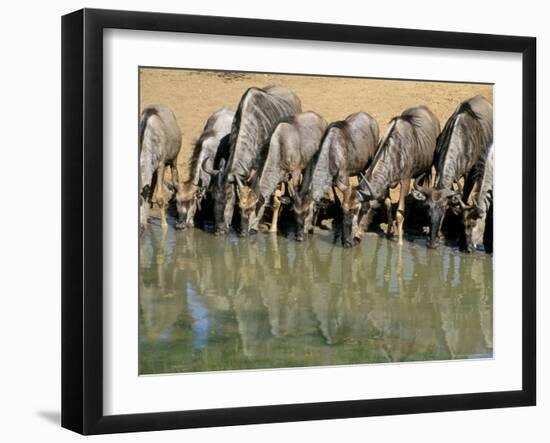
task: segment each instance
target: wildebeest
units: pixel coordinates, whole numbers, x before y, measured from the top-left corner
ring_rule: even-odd
[[[247,186],[259,169],[266,157],[269,139],[276,126],[280,121],[297,113],[301,112],[301,103],[298,97],[289,89],[279,86],[269,86],[263,89],[253,87],[248,89],[241,98],[232,126],[230,138],[230,156],[221,178],[223,189],[218,188],[214,191],[216,232],[227,232],[232,218],[236,198],[235,187],[242,188],[237,181],[237,176],[240,183]]]
[[[166,227],[166,209],[169,199],[164,191],[163,180],[165,167],[170,165],[173,185],[177,189],[179,179],[176,162],[181,147],[182,135],[174,114],[167,106],[157,104],[147,106],[141,114],[139,125],[140,173],[140,223],[142,227],[147,223],[147,212],[144,207],[146,202],[159,207],[161,218],[161,225]]]
[[[374,118],[365,112],[358,112],[350,115],[344,120],[331,123],[326,130],[319,150],[304,172],[304,178],[299,190],[291,189],[292,205],[296,217],[297,229],[297,239],[302,239],[305,232],[311,232],[314,207],[319,204],[324,196],[334,185],[343,191],[350,188],[349,178],[363,171],[369,164],[375,155],[379,134],[378,124]]]
[[[466,204],[460,198],[459,202],[464,227],[465,239],[465,244],[467,252],[473,252],[480,244],[484,243],[484,236],[487,218],[492,202],[493,178],[494,152],[494,145],[490,144],[482,153],[479,160],[474,168],[473,177],[474,183],[470,202]],[[486,244],[486,250],[489,249]]]
[[[326,121],[315,112],[304,112],[285,119],[277,125],[270,139],[267,156],[257,176],[250,187],[245,186],[237,174],[239,205],[241,216],[241,229],[257,230],[259,222],[263,215],[265,207],[273,195],[274,200],[272,224],[270,228],[271,232],[277,232],[277,220],[282,196],[274,194],[279,185],[288,180],[296,187],[299,183],[304,169],[318,150],[323,135],[327,126]]]
[[[430,172],[432,166],[437,137],[440,131],[440,125],[436,116],[425,105],[405,110],[401,115],[392,119],[386,132],[380,143],[374,159],[357,189],[353,189],[346,197],[343,204],[347,206],[347,210],[344,214],[346,218],[343,222],[345,227],[352,224],[353,217],[357,217],[362,207],[362,202],[368,204],[368,212],[365,216],[363,227],[367,227],[369,222],[371,210],[379,206],[381,200],[384,200],[388,221],[387,235],[391,236],[393,229],[393,219],[389,189],[400,183],[400,192],[396,218],[399,245],[403,240],[403,230],[405,199],[409,192],[411,179]],[[357,241],[353,229],[348,229],[343,232],[347,244],[352,244]]]
[[[200,209],[201,202],[205,197],[205,193],[210,186],[215,159],[219,149],[223,150],[228,142],[235,111],[229,108],[224,108],[212,114],[208,119],[201,135],[194,146],[190,162],[190,172],[188,180],[179,185],[176,194],[176,204],[178,216],[177,229],[182,229],[194,226],[194,219],[197,209]]]
[[[436,177],[433,189],[426,187],[417,186],[412,195],[427,206],[430,220],[429,225],[429,236],[427,245],[432,248],[437,246],[439,234],[445,213],[448,207],[458,207],[460,194],[463,201],[468,201],[475,179],[470,174],[483,151],[493,142],[493,107],[483,96],[475,96],[459,104],[459,105],[446,123],[444,128],[438,139],[434,163],[436,167]],[[462,193],[460,189],[459,180],[465,178]],[[459,188],[458,193],[452,189],[455,183]]]

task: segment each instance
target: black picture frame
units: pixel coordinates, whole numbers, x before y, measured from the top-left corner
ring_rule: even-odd
[[[536,405],[536,38],[402,29],[172,14],[83,9],[64,16],[62,20],[62,426],[83,434],[93,434],[249,424],[478,409]],[[522,121],[523,196],[522,219],[522,390],[500,392],[483,392],[464,394],[263,406],[106,416],[103,412],[103,301],[102,297],[103,279],[103,147],[103,30],[109,28],[325,41],[522,53],[523,74]]]

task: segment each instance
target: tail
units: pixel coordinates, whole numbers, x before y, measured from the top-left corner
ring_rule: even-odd
[[[142,113],[140,117],[139,128],[139,146],[140,150],[141,150],[143,139],[144,134],[147,124],[149,118],[154,115],[158,115],[158,111],[155,107],[149,106]]]

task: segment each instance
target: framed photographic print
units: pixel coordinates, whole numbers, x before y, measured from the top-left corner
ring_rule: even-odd
[[[84,434],[93,434],[535,405],[536,397],[536,277],[535,78],[536,42],[535,38],[231,18],[85,9],[62,17],[62,183],[63,187],[62,232],[62,426]]]

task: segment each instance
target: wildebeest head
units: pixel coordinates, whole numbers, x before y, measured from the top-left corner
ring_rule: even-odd
[[[459,198],[456,206],[455,213],[462,212],[462,220],[464,228],[466,251],[470,253],[475,251],[478,245],[482,245],[484,234],[487,214],[485,209],[478,206],[474,197],[472,204],[466,204]]]
[[[463,207],[462,217],[465,231],[466,251],[471,253],[475,251],[478,245],[482,244],[485,229],[486,217],[486,211],[475,205],[468,206],[464,205]]]
[[[229,228],[226,224],[224,214],[227,199],[225,189],[223,177],[224,175],[225,159],[220,160],[219,169],[212,169],[207,166],[208,157],[201,166],[203,171],[211,176],[211,193],[214,204],[214,217],[216,234],[227,232]]]
[[[242,237],[248,235],[250,228],[255,220],[256,208],[259,198],[254,186],[256,174],[256,170],[252,170],[248,178],[245,182],[237,175],[235,175],[236,187],[236,191],[238,199],[238,205],[240,213],[241,223],[240,233]]]
[[[369,194],[357,188],[353,188],[350,186],[344,190],[343,199],[341,203],[342,217],[342,245],[345,249],[356,245],[360,242],[359,225],[359,216],[363,208],[363,204],[369,201]]]
[[[177,218],[176,229],[184,229],[187,227],[193,227],[194,223],[194,216],[197,209],[200,209],[200,204],[204,194],[204,190],[190,180],[179,185],[175,197],[177,213]]]
[[[429,232],[427,242],[428,248],[437,248],[439,233],[447,209],[451,209],[456,214],[460,213],[462,201],[459,192],[448,189],[439,189],[429,188],[425,186],[420,186],[419,183],[423,175],[417,178],[414,183],[414,188],[412,194],[414,198],[420,201],[427,207],[429,219]]]
[[[378,206],[378,200],[373,197],[374,194],[365,176],[361,173],[361,180],[360,184],[364,184],[367,188],[363,190],[361,186],[353,188],[349,186],[343,188],[343,201],[341,202],[342,218],[342,244],[344,248],[355,246],[360,242],[359,227],[359,219],[361,213],[365,213],[368,208],[365,205],[376,207]],[[343,187],[338,188],[342,190]]]
[[[305,234],[313,232],[313,220],[315,208],[314,202],[309,193],[303,194],[295,190],[291,180],[288,183],[288,189],[290,197],[292,201],[292,209],[294,213],[296,222],[296,241],[303,241]]]

